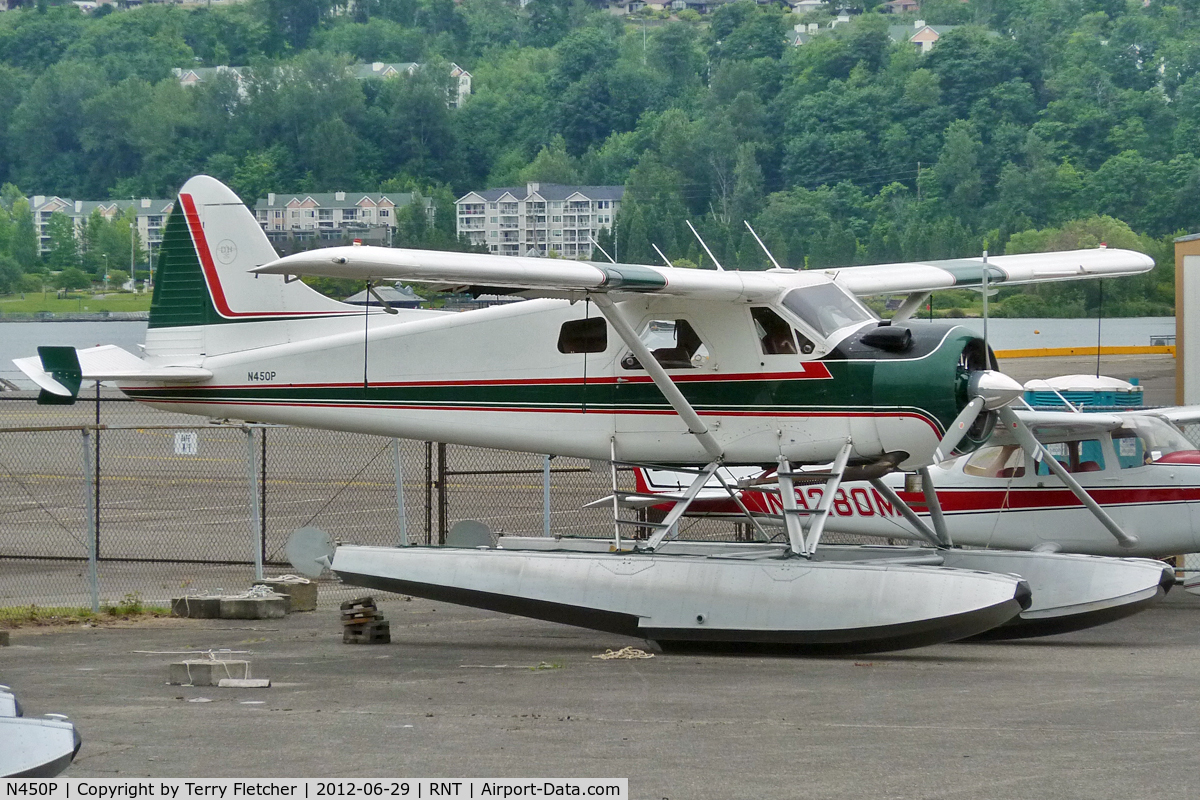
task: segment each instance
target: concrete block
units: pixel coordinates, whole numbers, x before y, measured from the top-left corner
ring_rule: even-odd
[[[285,595],[274,594],[260,597],[220,597],[220,619],[238,619],[249,620],[282,618],[287,615],[288,601]]]
[[[275,593],[287,596],[289,600],[288,613],[315,611],[317,603],[318,590],[315,582],[300,578],[289,577],[286,578],[265,579],[261,581],[255,581],[256,585],[265,585]]]
[[[189,618],[206,619],[215,619],[220,618],[220,596],[194,596],[190,597],[175,598],[171,599],[171,611],[173,616]]]
[[[8,646],[10,643],[10,636],[8,631],[0,631],[0,646]]]
[[[218,685],[222,679],[247,680],[250,676],[250,662],[243,660],[227,660],[194,659],[172,663],[169,668],[169,684],[176,685],[211,686]]]

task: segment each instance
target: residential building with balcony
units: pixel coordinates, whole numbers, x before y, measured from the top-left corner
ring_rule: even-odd
[[[136,227],[141,245],[149,248],[152,255],[156,254],[162,238],[162,228],[175,203],[170,199],[116,199],[93,201],[39,195],[28,198],[38,236],[39,252],[44,255],[50,252],[50,236],[47,227],[53,214],[59,212],[71,218],[74,224],[77,238],[81,236],[84,223],[97,210],[109,221],[123,214],[132,206],[135,210]]]
[[[487,245],[489,252],[504,255],[548,255],[551,251],[565,258],[592,260],[594,242],[603,228],[611,229],[624,192],[622,186],[577,186],[530,182],[523,188],[500,188],[468,193],[456,201],[458,234],[474,245]]]
[[[376,244],[390,245],[396,222],[397,211],[413,202],[413,193],[402,192],[384,194],[339,191],[327,193],[269,194],[255,202],[255,217],[273,244],[324,241],[337,244],[346,239],[358,238]],[[433,199],[422,198],[427,216],[432,223],[434,213]]]

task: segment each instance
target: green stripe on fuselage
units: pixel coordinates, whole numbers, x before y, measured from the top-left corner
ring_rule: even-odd
[[[677,385],[696,410],[705,414],[729,414],[864,413],[903,410],[925,417],[944,430],[960,408],[954,395],[957,349],[943,348],[926,358],[907,361],[836,360],[826,362],[831,379],[814,379],[677,381]],[[461,409],[593,411],[599,413],[674,412],[654,383],[563,383],[547,384],[397,385],[291,387],[287,386],[245,386],[207,389],[199,385],[125,390],[135,399],[153,402],[343,405],[359,405]]]

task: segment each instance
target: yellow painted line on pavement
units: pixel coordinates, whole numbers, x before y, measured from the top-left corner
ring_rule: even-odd
[[[1009,358],[1024,358],[1078,356],[1097,356],[1097,346],[1082,346],[1080,347],[1046,348],[995,350],[996,357],[1000,359]],[[1175,356],[1176,347],[1172,344],[1162,346],[1103,346],[1099,348],[1099,355],[1132,355],[1136,354],[1157,355],[1168,355]]]

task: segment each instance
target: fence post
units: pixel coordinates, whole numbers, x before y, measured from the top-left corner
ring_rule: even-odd
[[[97,520],[95,504],[93,466],[90,434],[87,428],[81,428],[83,469],[85,481],[85,510],[87,526],[88,558],[88,571],[92,613],[99,613],[97,554]]]
[[[550,468],[551,456],[546,454],[543,458],[543,536],[547,538],[551,537],[551,517],[550,494]]]
[[[424,484],[425,508],[425,543],[431,546],[433,529],[432,514],[432,498],[433,484],[432,461],[432,442],[425,442],[425,480]]]
[[[437,481],[438,489],[438,545],[445,545],[447,530],[447,500],[446,477],[446,463],[447,447],[445,443],[438,443],[438,477]]]
[[[254,429],[248,426],[242,428],[246,435],[247,455],[247,468],[249,503],[251,517],[250,522],[251,538],[254,554],[255,580],[262,580],[264,576],[263,569],[263,551],[265,543],[262,538],[258,492],[257,471],[254,436]]]
[[[394,445],[394,461],[396,492],[396,498],[398,513],[399,537],[399,546],[405,547],[410,545],[406,524],[406,513],[403,486],[403,466],[402,461],[403,457],[401,439],[393,439]]]

